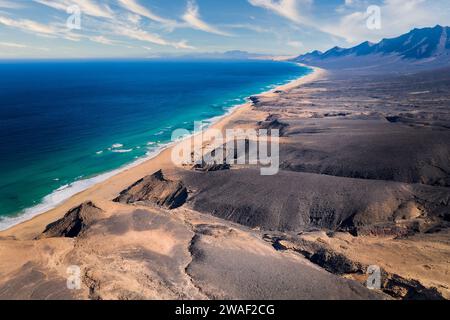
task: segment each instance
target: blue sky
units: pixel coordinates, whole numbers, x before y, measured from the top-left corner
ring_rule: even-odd
[[[415,27],[433,26],[437,24],[450,25],[450,1],[446,0],[101,0],[0,0],[0,58],[78,58],[101,57],[152,57],[164,54],[176,54],[238,50],[277,55],[294,55],[317,49],[324,50],[336,45],[348,47],[366,40],[377,41],[385,37],[397,36]],[[381,19],[380,29],[369,29],[366,24],[371,15],[366,11],[371,4],[380,7]],[[74,26],[78,16],[67,12],[69,8],[80,10],[80,29],[68,27],[67,20]]]

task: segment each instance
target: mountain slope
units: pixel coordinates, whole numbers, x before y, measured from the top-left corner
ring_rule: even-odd
[[[295,58],[294,61],[312,65],[332,67],[343,67],[399,64],[397,65],[412,64],[421,64],[425,63],[438,64],[450,61],[450,27],[443,27],[438,25],[433,28],[413,29],[408,33],[392,39],[384,39],[376,44],[366,41],[354,47],[346,49],[338,47],[335,47],[323,53],[316,51]]]

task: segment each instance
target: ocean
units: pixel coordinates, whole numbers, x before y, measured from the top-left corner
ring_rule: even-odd
[[[289,82],[311,72],[308,68],[287,62],[261,61],[147,61],[2,61],[0,65],[0,230],[52,208],[75,193],[79,192],[124,168],[152,156],[170,142],[172,131],[179,128],[193,130],[194,121],[204,120],[208,121],[224,114],[234,106],[244,103],[248,96],[260,93]]]

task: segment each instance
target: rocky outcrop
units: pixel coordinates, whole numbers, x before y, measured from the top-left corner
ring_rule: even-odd
[[[208,172],[219,171],[228,170],[232,167],[229,164],[225,163],[208,163],[204,161],[200,164],[197,164],[193,166],[193,170],[203,172]]]
[[[264,120],[266,121],[270,121],[277,120],[282,116],[279,114],[272,113]]]
[[[48,225],[43,233],[40,238],[48,238],[61,237],[74,238],[79,236],[83,234],[101,215],[103,211],[99,208],[95,206],[92,202],[85,202],[79,206],[72,209],[61,219],[54,222]]]
[[[254,105],[256,106],[260,101],[260,97],[256,96],[252,96],[250,97],[249,98],[249,99],[253,104]]]
[[[138,203],[156,205],[170,209],[174,209],[180,207],[186,202],[188,195],[187,189],[184,185],[182,181],[175,181],[169,180],[164,177],[163,173],[161,170],[151,175],[144,177],[125,190],[121,192],[119,196],[112,201],[128,204]]]
[[[367,276],[368,265],[352,260],[344,254],[337,252],[321,241],[312,241],[301,238],[291,238],[288,236],[276,237],[266,234],[264,237],[266,241],[272,242],[275,249],[283,251],[293,251],[301,254],[313,263],[323,268],[329,272],[346,278],[355,280],[365,284]],[[381,291],[396,299],[409,300],[444,300],[443,296],[435,287],[427,288],[415,279],[407,279],[397,274],[388,272],[380,267],[381,275]]]
[[[265,120],[267,121],[262,121],[258,123],[259,129],[271,131],[272,129],[279,130],[279,136],[281,137],[286,135],[286,130],[289,126],[288,124],[280,122],[276,117],[274,120],[274,118],[270,116]]]

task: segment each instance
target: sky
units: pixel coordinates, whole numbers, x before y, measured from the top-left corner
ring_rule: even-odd
[[[326,50],[335,46],[350,47],[367,40],[375,42],[385,38],[398,36],[414,28],[441,25],[450,26],[450,0],[445,0],[0,0],[0,59],[53,58],[140,58],[238,50],[263,54],[292,56],[315,50]]]

